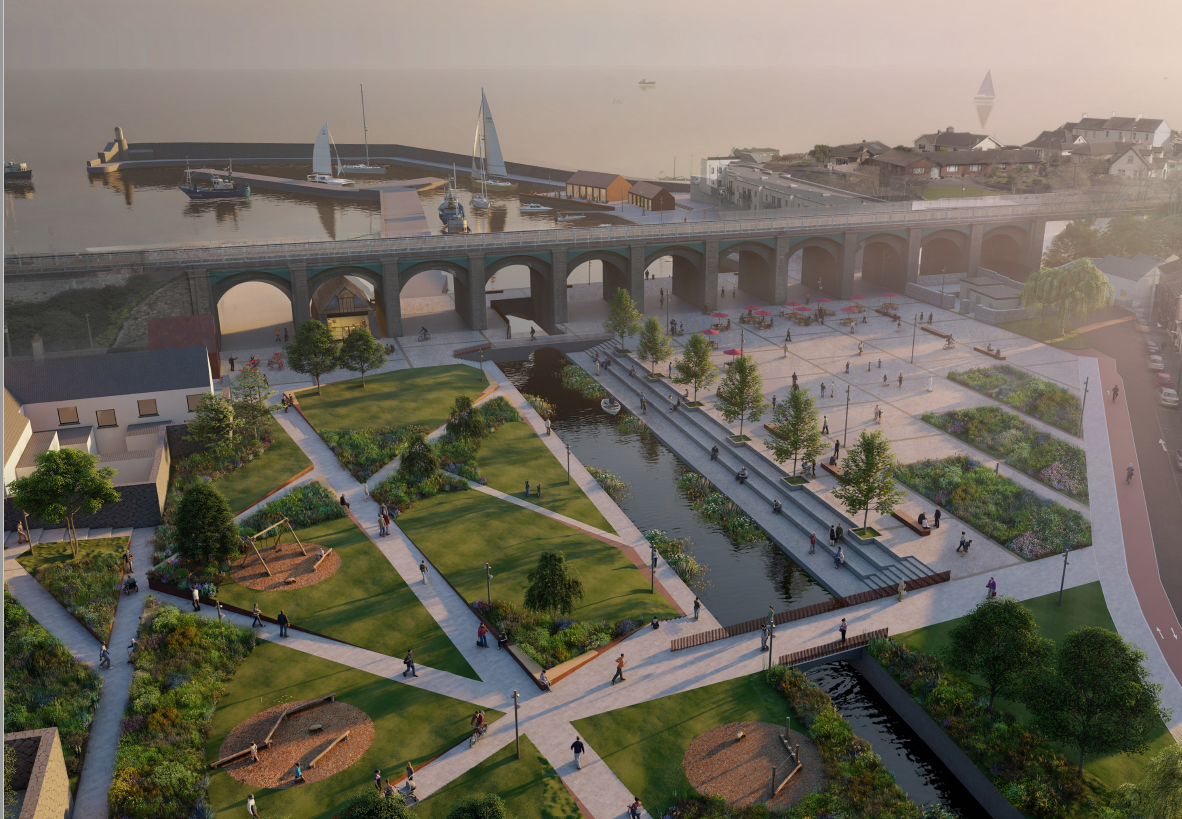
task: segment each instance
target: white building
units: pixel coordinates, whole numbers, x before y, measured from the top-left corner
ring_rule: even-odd
[[[1160,151],[1155,152],[1149,145],[1129,145],[1125,150],[1113,156],[1108,169],[1109,175],[1134,178],[1165,178],[1169,170],[1167,161]]]
[[[1115,305],[1136,310],[1152,306],[1155,288],[1160,277],[1159,266],[1168,260],[1139,253],[1132,260],[1110,255],[1102,259],[1091,259],[1097,268],[1106,276],[1112,286]]]
[[[1089,142],[1128,141],[1154,147],[1162,147],[1169,138],[1171,133],[1170,126],[1164,120],[1143,118],[1141,114],[1131,117],[1117,117],[1114,111],[1110,118],[1090,118],[1085,112],[1078,123],[1069,123],[1073,134],[1082,137]]]
[[[701,181],[708,185],[712,193],[716,192],[723,169],[730,163],[740,161],[736,156],[717,156],[715,157],[706,157],[701,160]]]

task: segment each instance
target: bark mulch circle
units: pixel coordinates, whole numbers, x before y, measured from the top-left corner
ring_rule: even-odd
[[[371,745],[374,737],[374,726],[367,714],[354,706],[341,702],[330,702],[286,719],[276,731],[268,748],[259,750],[259,762],[253,764],[248,757],[225,766],[225,770],[235,779],[254,788],[286,788],[294,785],[294,764],[300,762],[305,783],[320,781],[344,770],[359,759]],[[219,756],[224,757],[249,747],[252,741],[260,745],[284,709],[300,703],[294,702],[274,706],[256,714],[236,726],[227,736],[220,747]],[[350,733],[349,738],[338,744],[312,768],[307,767],[310,761],[347,729]],[[310,733],[310,727],[318,724],[323,727]]]
[[[794,730],[790,740],[794,748],[799,743],[803,767],[771,802],[771,768],[779,766],[777,786],[794,766],[785,763],[788,756],[779,736],[784,733],[784,726],[755,722],[735,722],[712,729],[696,737],[685,753],[683,764],[687,779],[702,794],[722,796],[731,806],[742,807],[757,803],[765,804],[770,808],[783,810],[824,785],[824,763],[814,743]],[[740,742],[735,739],[741,730],[746,737]]]
[[[326,580],[337,572],[342,562],[338,552],[332,551],[313,573],[312,568],[318,559],[319,545],[310,543],[303,544],[308,553],[304,555],[294,543],[282,544],[278,553],[272,548],[259,549],[262,557],[272,574],[268,575],[253,549],[232,564],[230,574],[234,581],[246,588],[271,591],[299,589]],[[295,579],[295,583],[286,583],[287,578]]]

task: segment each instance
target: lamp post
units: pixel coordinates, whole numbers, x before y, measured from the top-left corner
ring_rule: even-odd
[[[570,444],[566,444],[567,460],[567,471],[568,475],[567,480],[567,485],[569,486],[571,481],[570,478]]]
[[[916,338],[918,322],[914,316],[913,318],[913,341],[911,353],[911,359],[910,363],[914,364],[914,355]]]
[[[89,321],[89,313],[85,314],[88,333],[88,338],[90,349],[94,348],[90,322]]]
[[[848,445],[848,416],[850,400],[850,385],[847,384],[847,399],[845,417],[845,426],[842,441],[843,445]]]
[[[1090,376],[1085,379],[1085,385],[1081,407],[1081,419],[1079,427],[1079,437],[1082,437],[1082,433],[1083,413],[1086,408],[1086,401],[1088,394],[1088,389],[1090,380]]]
[[[1061,607],[1062,596],[1065,583],[1065,575],[1067,566],[1069,565],[1068,560],[1068,556],[1070,551],[1070,547],[1066,547],[1064,553],[1064,560],[1060,591],[1057,603],[1057,606]]]
[[[491,609],[491,580],[492,576],[490,564],[486,562],[484,567],[486,572],[486,601]]]
[[[774,641],[775,625],[774,621],[769,621],[768,625],[769,645],[769,661],[768,668],[769,670],[775,665],[774,654]]]
[[[483,350],[482,348],[479,352],[480,356],[480,370],[483,376]]]
[[[650,589],[650,594],[655,594],[655,574],[657,566],[657,554],[655,548],[655,544],[650,543],[652,570],[650,577],[651,582]]]
[[[515,689],[513,693],[514,705],[515,727],[516,751],[518,760],[520,760],[520,747],[519,724],[519,716],[518,718],[519,706],[518,693]]]

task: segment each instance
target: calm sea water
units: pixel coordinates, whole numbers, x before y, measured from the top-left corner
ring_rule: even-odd
[[[835,69],[666,70],[645,75],[659,83],[652,90],[640,90],[636,69],[539,70],[265,71],[137,71],[9,70],[5,78],[5,139],[8,156],[34,167],[33,187],[6,185],[5,253],[61,252],[113,246],[347,238],[377,231],[377,207],[256,192],[248,205],[192,205],[177,189],[179,171],[134,171],[91,180],[83,167],[121,126],[130,142],[189,141],[311,141],[326,119],[337,142],[361,142],[359,83],[364,83],[370,140],[470,153],[481,87],[486,90],[507,159],[571,170],[584,168],[651,177],[696,172],[703,156],[729,153],[733,147],[768,146],[787,152],[866,138],[896,144],[941,127],[988,132],[1007,143],[1021,143],[1082,114],[1142,114],[1182,124],[1182,96],[1177,81],[1106,68],[1038,69],[1037,75],[993,68],[997,99],[986,126],[981,126],[973,98],[987,65],[973,71],[923,67],[875,72]],[[554,226],[546,217],[521,216],[512,197],[495,206],[492,219],[474,220],[474,230],[510,230]],[[434,228],[437,195],[422,197]],[[407,169],[403,177],[424,175],[423,169]],[[287,172],[298,177],[308,170],[294,167]]]

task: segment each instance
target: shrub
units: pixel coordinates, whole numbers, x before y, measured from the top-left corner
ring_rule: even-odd
[[[609,397],[607,391],[596,382],[586,371],[574,364],[569,364],[562,369],[560,375],[564,387],[579,393],[585,398],[592,400],[601,400]]]
[[[451,809],[448,813],[446,819],[511,819],[503,801],[498,794],[478,794],[469,797]]]
[[[324,522],[338,519],[345,516],[345,511],[340,505],[339,500],[324,484],[314,481],[297,487],[286,494],[262,506],[244,522],[244,527],[258,532],[285,517],[290,521],[293,528],[302,529]]]
[[[1066,389],[1043,379],[1034,376],[1016,367],[1002,364],[997,366],[976,368],[963,372],[949,371],[948,378],[1072,434],[1077,433],[1082,417],[1082,408],[1079,398]]]
[[[614,473],[591,466],[586,467],[588,472],[612,499],[618,502],[630,496],[629,485]]]
[[[702,580],[706,567],[698,562],[687,550],[692,544],[689,538],[670,538],[663,530],[650,530],[644,533],[644,537],[669,564],[685,583],[692,586]]]
[[[186,614],[149,596],[137,637],[135,667],[115,763],[115,772],[108,796],[109,814],[130,819],[167,819],[190,815],[205,801],[207,767],[203,756],[210,733],[212,716],[226,680],[253,649],[256,641],[252,632],[215,619]]]
[[[617,424],[617,430],[622,434],[630,434],[634,433],[641,436],[651,436],[652,432],[644,420],[634,415],[630,414],[623,417]]]
[[[422,426],[406,425],[397,427],[387,426],[347,430],[323,430],[318,433],[345,468],[360,482],[366,481],[387,464],[403,452],[407,437],[415,433],[424,434],[428,431]]]
[[[555,409],[552,404],[539,396],[523,393],[522,396],[528,402],[538,415],[544,419],[555,417]]]
[[[900,466],[895,474],[898,479],[1000,544],[1026,558],[1036,559],[1063,552],[1065,548],[1074,548],[1091,545],[1091,524],[1080,514],[1022,488],[1014,482],[998,475],[968,456],[954,456],[938,460],[927,460]]]
[[[48,633],[10,594],[6,587],[4,594],[4,729],[6,733],[39,729],[54,726],[58,729],[68,775],[75,777],[81,772],[81,752],[87,743],[94,712],[100,699],[103,680],[89,666],[76,660],[62,642]]]
[[[224,496],[208,484],[199,484],[187,490],[181,498],[177,508],[175,528],[175,538],[177,551],[183,559],[199,565],[227,560],[237,555],[239,551],[239,541],[238,526]]]
[[[607,621],[580,621],[564,617],[552,619],[544,615],[534,614],[503,600],[493,600],[491,606],[483,601],[472,602],[473,610],[510,638],[524,653],[544,668],[549,668],[576,657],[588,651],[603,647],[613,640],[628,634],[640,627],[641,622],[628,617],[614,623]]]
[[[678,480],[678,487],[686,496],[691,506],[700,517],[721,526],[735,544],[768,542],[767,536],[755,521],[744,513],[740,507],[716,489],[708,479],[696,473],[688,473]]]
[[[122,577],[122,556],[114,553],[101,553],[92,557],[79,559],[64,563],[46,565],[36,570],[35,579],[99,640],[105,642],[109,639],[119,596]]]

